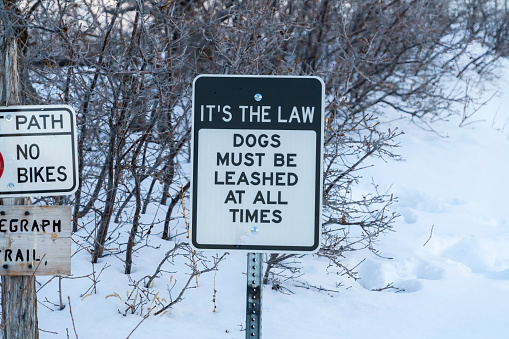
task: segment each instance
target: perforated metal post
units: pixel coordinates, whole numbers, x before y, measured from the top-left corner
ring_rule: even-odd
[[[261,312],[262,290],[262,253],[248,253],[247,258],[247,288],[246,311],[246,339],[250,338],[250,339],[254,338],[258,339],[261,338]]]

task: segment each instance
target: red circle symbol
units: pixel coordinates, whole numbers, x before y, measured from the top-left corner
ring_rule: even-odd
[[[0,179],[3,173],[4,167],[4,162],[2,154],[0,152]]]

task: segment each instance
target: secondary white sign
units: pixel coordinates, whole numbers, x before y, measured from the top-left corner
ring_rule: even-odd
[[[321,224],[323,104],[323,82],[316,77],[210,76],[201,76],[194,81],[193,155],[192,225],[191,230],[192,245],[198,249],[244,250],[254,252],[310,252],[318,250]]]
[[[0,197],[66,195],[74,193],[78,187],[77,166],[77,150],[75,114],[71,106],[59,105],[49,105],[45,106],[18,106],[0,107]]]

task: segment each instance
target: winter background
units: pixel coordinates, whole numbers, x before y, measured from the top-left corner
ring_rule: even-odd
[[[265,285],[263,293],[262,332],[265,338],[509,338],[508,306],[509,302],[509,223],[507,191],[509,187],[509,81],[509,63],[505,63],[499,80],[486,85],[484,96],[494,97],[460,127],[461,117],[457,116],[431,124],[433,131],[421,123],[388,113],[383,124],[392,129],[397,127],[406,133],[399,137],[401,159],[373,159],[369,168],[365,169],[357,194],[361,195],[363,186],[368,192],[374,181],[380,191],[390,191],[397,200],[391,208],[401,214],[394,226],[394,231],[380,237],[378,246],[380,256],[367,251],[354,252],[344,260],[359,273],[356,281],[329,267],[326,259],[309,255],[300,259],[303,275],[283,282],[280,291]],[[38,317],[41,338],[226,338],[245,338],[246,254],[232,252],[216,271],[198,276],[198,286],[187,290],[182,301],[162,315],[144,317],[134,314],[123,315],[130,290],[122,290],[134,281],[152,273],[165,252],[173,247],[174,243],[160,240],[160,235],[153,236],[151,246],[138,251],[130,283],[121,261],[103,258],[92,268],[89,253],[76,245],[85,234],[78,233],[74,236],[72,264],[73,279],[62,279],[63,311],[58,308],[58,278],[38,277]],[[168,289],[183,283],[186,278],[181,275],[169,279],[156,279],[153,286],[161,291],[159,297],[169,301]],[[153,210],[142,217],[148,222],[165,214],[153,205]],[[90,273],[93,269],[99,282],[94,287]],[[166,263],[163,269],[170,272],[179,270]]]

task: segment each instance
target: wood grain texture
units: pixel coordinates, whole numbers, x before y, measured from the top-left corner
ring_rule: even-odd
[[[15,339],[19,338],[28,339],[39,339],[37,308],[37,297],[34,274],[27,276],[1,276],[2,316],[1,332],[4,339]],[[27,33],[26,29],[14,31],[14,23],[19,21],[13,17],[16,8],[14,0],[0,0],[0,9],[5,11],[6,15],[2,18],[6,31],[0,40],[0,105],[15,105],[21,103],[20,63],[22,56],[21,49],[19,45],[21,33]],[[2,205],[15,205],[19,202],[17,198],[2,199]],[[22,198],[21,205],[25,203]]]
[[[49,206],[45,207],[35,206],[0,206],[0,275],[32,275],[35,271],[35,275],[71,275],[71,206]]]

